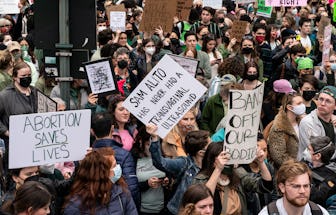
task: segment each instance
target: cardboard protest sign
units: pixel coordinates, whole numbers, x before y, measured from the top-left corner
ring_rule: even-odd
[[[325,65],[323,64],[327,61],[329,61],[330,49],[331,41],[332,25],[329,25],[325,27],[324,32],[323,50],[322,57],[322,64]]]
[[[215,9],[221,9],[222,7],[222,0],[203,0],[203,6],[207,6],[211,7]]]
[[[9,169],[48,164],[60,162],[80,160],[85,156],[86,151],[90,144],[90,130],[91,110],[80,110],[76,111],[51,112],[35,114],[17,115],[10,116],[9,139]]]
[[[113,71],[112,70],[112,63],[110,58],[106,58],[100,60],[84,63],[84,67],[87,74],[89,85],[93,94],[100,94],[110,92],[117,91],[117,87],[115,75]]]
[[[128,96],[123,105],[135,116],[146,125],[147,124],[152,123],[158,126],[158,135],[163,139],[168,133],[188,111],[202,96],[207,90],[204,86],[186,71],[168,55],[165,55],[130,95]]]
[[[19,0],[1,0],[0,3],[0,14],[16,14],[20,13],[20,11],[18,7]]]
[[[195,77],[199,62],[197,59],[185,57],[179,55],[169,54],[168,55],[183,68],[191,75],[194,77]]]
[[[192,6],[193,0],[177,0],[177,5],[176,14],[180,21],[181,20],[188,20],[189,18],[190,11]]]
[[[272,13],[272,9],[274,8],[265,6],[265,0],[258,0],[258,7],[256,15],[265,17],[270,18]]]
[[[264,84],[253,90],[230,90],[228,112],[226,120],[225,134],[224,143],[224,148],[230,153],[230,157],[229,164],[246,164],[250,163],[254,160],[256,156],[257,144],[257,137],[260,119],[261,109],[263,101]]]
[[[231,36],[232,34],[231,38],[236,38],[237,42],[241,42],[244,35],[245,35],[247,24],[248,26],[248,22],[247,21],[243,21],[235,20],[233,23],[231,30]]]
[[[307,0],[266,0],[265,5],[265,6],[282,7],[282,6],[285,7],[302,6],[306,6],[307,4]]]
[[[254,2],[256,2],[256,0],[235,0],[235,3],[240,4],[244,4]]]
[[[124,32],[126,27],[126,12],[124,11],[111,11],[110,14],[110,28],[114,31],[121,30],[119,31]]]
[[[153,32],[154,28],[161,26],[164,32],[171,32],[173,24],[173,18],[176,14],[177,5],[177,1],[163,0],[146,0],[146,4],[144,8],[143,17],[141,22],[140,25],[139,31],[150,33]]]
[[[41,91],[37,90],[37,113],[54,112],[58,111],[57,110],[57,103],[53,100],[47,96],[42,93]]]
[[[110,18],[111,12],[126,12],[124,5],[125,4],[120,4],[118,5],[110,5],[107,7],[105,12],[108,18],[109,22],[111,22],[111,16]]]

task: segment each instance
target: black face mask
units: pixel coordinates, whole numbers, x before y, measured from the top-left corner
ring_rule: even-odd
[[[258,75],[256,74],[252,74],[254,75],[246,75],[246,79],[250,81],[254,81],[254,80],[258,79]]]
[[[202,38],[200,39],[205,40],[205,38],[209,35],[205,34],[200,37]]]
[[[126,30],[125,32],[128,38],[130,38],[132,36],[133,32],[133,30]]]
[[[29,87],[30,83],[31,85],[32,78],[30,77],[22,77],[24,78],[19,78],[20,82],[19,80],[19,85],[25,88]]]
[[[313,99],[315,96],[317,92],[316,90],[306,90],[308,91],[303,91],[303,92],[302,96],[305,101],[309,101]]]
[[[173,45],[178,45],[179,44],[179,40],[175,38],[171,38],[170,40]]]
[[[224,22],[224,18],[219,18],[218,21],[219,23],[223,23]]]
[[[128,62],[125,60],[121,60],[117,62],[118,66],[120,69],[124,69],[128,66]]]
[[[253,49],[254,48],[246,47],[244,48],[242,48],[241,53],[244,54],[248,54],[252,53]]]

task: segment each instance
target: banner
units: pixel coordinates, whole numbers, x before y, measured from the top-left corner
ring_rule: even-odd
[[[123,105],[137,118],[146,125],[150,123],[154,124],[158,126],[158,135],[163,139],[168,133],[178,122],[195,104],[203,95],[207,89],[198,81],[186,71],[168,55],[165,55],[130,95],[128,96]]]
[[[270,18],[272,13],[272,9],[274,8],[265,6],[265,0],[258,0],[258,7],[256,15],[265,17]]]
[[[307,0],[266,0],[265,5],[265,6],[282,7],[282,6],[285,7],[291,7],[302,6],[306,6],[307,4]]]
[[[256,156],[257,144],[257,136],[259,127],[261,110],[263,100],[264,84],[253,90],[230,90],[229,97],[228,111],[225,130],[224,149],[230,153],[230,159],[228,164],[248,164],[252,162]]]
[[[48,164],[60,162],[81,160],[85,156],[86,152],[90,145],[90,136],[91,110],[79,110],[77,111],[51,112],[46,113],[19,115],[10,116],[9,139],[9,169]]]
[[[19,14],[20,12],[19,8],[18,7],[19,0],[1,0],[0,3],[0,14]]]

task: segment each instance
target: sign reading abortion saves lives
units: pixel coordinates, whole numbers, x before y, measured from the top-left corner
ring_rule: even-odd
[[[17,115],[10,117],[10,126],[9,130],[10,134],[9,141],[9,169],[47,164],[68,161],[80,160],[84,157],[89,146],[90,133],[91,111],[89,110],[80,110],[78,111],[52,112],[35,114]]]
[[[127,98],[124,103],[124,107],[125,107],[142,122],[146,124],[152,123],[158,126],[158,135],[163,139],[171,129],[199,99],[206,92],[206,88],[186,71],[168,55],[165,55],[145,78]]]
[[[253,90],[230,90],[229,106],[226,123],[224,145],[225,149],[230,153],[231,157],[228,163],[231,164],[246,164],[250,163],[254,160],[256,156],[257,144],[257,137],[260,119],[261,108],[263,100],[264,84]]]

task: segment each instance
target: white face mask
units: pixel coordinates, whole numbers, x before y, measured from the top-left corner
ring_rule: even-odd
[[[13,40],[9,40],[5,42],[2,43],[7,46],[12,42],[12,41]]]
[[[219,178],[217,183],[221,186],[226,186],[230,184],[230,179],[228,178],[225,180],[224,180],[220,178]]]
[[[108,28],[105,26],[98,26],[97,31],[100,32]]]
[[[293,109],[294,110],[291,110],[295,115],[300,116],[298,115],[302,115],[304,114],[306,110],[306,106],[303,104],[299,104],[301,105],[293,106],[292,105]]]
[[[296,9],[292,9],[291,13],[292,11],[292,15],[296,16],[298,12],[299,11],[295,8]]]
[[[308,162],[311,163],[312,163],[312,157],[308,148],[306,148],[303,153],[303,159]]]
[[[150,55],[153,55],[154,54],[156,50],[155,47],[146,47],[145,50],[146,53]]]

